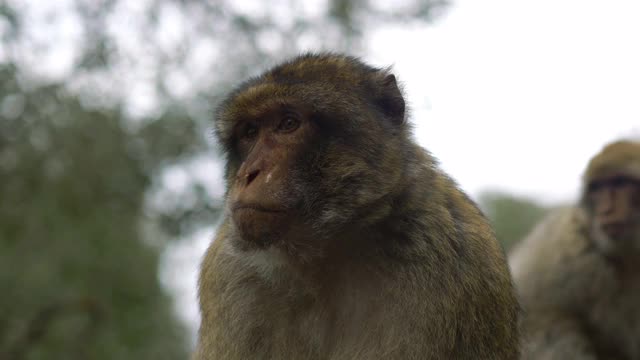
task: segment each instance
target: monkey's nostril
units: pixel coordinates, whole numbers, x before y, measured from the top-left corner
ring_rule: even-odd
[[[247,175],[246,180],[246,185],[248,185],[252,183],[253,181],[258,175],[260,171],[258,170],[254,170]]]

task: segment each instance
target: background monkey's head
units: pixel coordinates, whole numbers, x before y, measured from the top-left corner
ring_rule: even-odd
[[[636,256],[640,254],[640,141],[623,140],[608,144],[596,155],[592,158],[588,165],[583,178],[584,183],[581,203],[586,212],[589,219],[590,231],[595,242],[606,254],[618,257],[628,255]]]

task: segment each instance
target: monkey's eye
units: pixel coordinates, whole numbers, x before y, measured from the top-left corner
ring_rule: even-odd
[[[284,117],[280,123],[278,125],[277,130],[280,132],[285,132],[285,133],[294,131],[295,130],[300,126],[300,120],[297,118],[289,115],[289,116]]]
[[[587,187],[587,193],[594,193],[600,190],[604,187],[604,184],[601,182],[595,181],[590,183],[589,183]]]
[[[244,129],[243,133],[242,134],[243,138],[250,139],[255,137],[258,133],[258,127],[254,124],[248,124]]]
[[[618,188],[628,186],[633,184],[633,183],[632,179],[625,177],[619,176],[621,177],[616,177],[610,180],[610,185],[615,188]]]

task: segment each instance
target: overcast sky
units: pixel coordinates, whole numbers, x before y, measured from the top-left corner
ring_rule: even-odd
[[[413,112],[417,140],[441,160],[443,167],[472,195],[490,187],[535,197],[546,202],[569,201],[575,198],[581,173],[588,159],[608,141],[640,130],[640,1],[538,0],[459,0],[438,23],[429,26],[381,28],[369,39],[370,54],[364,59],[379,66],[394,65],[395,73],[404,84]],[[195,327],[199,318],[195,298],[197,267],[213,233],[213,228],[203,230],[194,240],[178,243],[167,252],[162,279],[177,292],[180,311]]]
[[[399,79],[405,83],[409,100],[413,104],[417,140],[440,158],[444,167],[473,195],[486,188],[500,188],[550,201],[571,200],[575,198],[581,173],[588,159],[609,140],[640,131],[640,1],[532,0],[459,0],[433,27],[381,29],[370,39],[371,60],[378,64],[393,64]]]

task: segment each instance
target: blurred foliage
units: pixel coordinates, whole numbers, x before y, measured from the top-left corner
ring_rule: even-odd
[[[261,1],[148,0],[73,0],[48,1],[0,0],[0,299],[0,359],[186,359],[190,343],[184,326],[176,317],[171,298],[160,285],[158,270],[159,256],[171,239],[187,237],[200,227],[214,222],[220,209],[219,195],[209,178],[195,175],[209,172],[210,160],[215,154],[208,137],[211,108],[217,97],[240,79],[257,73],[275,61],[305,49],[362,52],[361,40],[366,32],[380,25],[412,21],[430,21],[446,6],[446,0],[409,0],[392,6],[392,2],[331,0],[314,2],[313,6],[293,0]],[[187,180],[179,182],[167,180],[174,173],[185,174]]]
[[[134,131],[125,128],[122,113],[119,109],[88,110],[59,85],[50,85],[26,90],[19,87],[14,66],[0,66],[0,92],[3,96],[0,111],[0,292],[0,359],[177,359],[186,357],[187,345],[185,328],[176,320],[170,299],[159,286],[157,270],[159,243],[146,244],[140,241],[140,224],[145,192],[152,182],[150,177],[168,160],[193,151],[197,143],[189,122],[180,122],[168,115],[161,116],[155,121]]]
[[[305,50],[323,50],[347,51],[358,56],[365,52],[361,41],[365,34],[386,24],[405,24],[430,22],[447,8],[448,0],[409,0],[398,2],[383,0],[330,0],[307,2],[292,0],[259,1],[201,0],[64,0],[52,2],[13,0],[4,0],[0,10],[0,29],[5,46],[0,55],[9,58],[21,68],[40,74],[51,68],[46,75],[60,78],[78,93],[99,93],[98,97],[92,96],[92,101],[101,104],[122,101],[127,105],[138,104],[140,95],[155,99],[152,108],[159,108],[169,97],[189,104],[190,110],[209,108],[212,100],[231,84],[248,75],[256,75],[274,62]]]
[[[534,226],[551,209],[533,200],[527,198],[495,191],[488,191],[483,193],[479,197],[479,204],[493,225],[498,239],[503,245],[506,251],[509,251],[516,243],[524,238]]]

